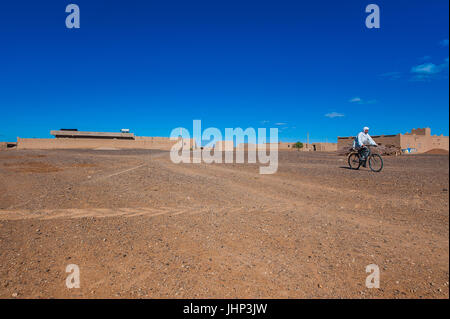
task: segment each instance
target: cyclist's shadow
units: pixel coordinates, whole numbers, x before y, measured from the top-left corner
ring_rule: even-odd
[[[369,172],[371,170],[369,169],[370,170],[364,169],[360,169],[362,168],[355,170],[357,169],[353,169],[348,166],[341,166],[338,168],[350,170],[357,171]]]

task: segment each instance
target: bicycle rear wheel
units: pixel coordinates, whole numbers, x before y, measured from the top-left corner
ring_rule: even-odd
[[[360,162],[360,158],[358,153],[351,153],[348,157],[348,163],[350,168],[355,170],[359,169],[359,168],[361,164]]]
[[[379,172],[382,170],[383,166],[383,161],[381,156],[377,154],[372,154],[369,158],[369,166],[371,170],[375,172]]]

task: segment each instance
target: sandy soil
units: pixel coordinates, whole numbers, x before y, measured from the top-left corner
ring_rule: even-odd
[[[171,164],[167,152],[96,150],[22,151],[0,151],[0,298],[41,298],[123,298],[381,298],[449,298],[449,155],[415,155],[385,158],[385,169],[379,174],[365,169],[355,171],[347,169],[345,158],[325,153],[281,152],[278,172],[273,175],[258,175],[259,164]],[[68,289],[65,284],[67,264],[76,264],[80,267],[81,289]],[[369,289],[365,287],[366,267],[371,263],[380,267],[380,289]]]

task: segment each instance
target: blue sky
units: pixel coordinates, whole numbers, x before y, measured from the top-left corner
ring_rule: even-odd
[[[448,0],[412,1],[395,0],[348,1],[233,1],[101,1],[97,0],[49,1],[30,1],[2,2],[0,13],[0,140],[14,141],[18,137],[50,137],[49,129],[70,128],[99,131],[117,131],[121,128],[129,128],[139,136],[168,136],[173,128],[182,126],[192,130],[192,120],[200,118],[204,127],[216,127],[222,130],[226,127],[279,127],[281,141],[305,141],[308,131],[311,141],[336,141],[337,136],[355,135],[364,125],[370,126],[372,135],[403,133],[413,128],[430,126],[433,133],[449,135],[448,51],[449,7]],[[371,3],[379,4],[381,12],[381,29],[365,28],[365,6]],[[65,28],[65,7],[70,3],[78,3],[81,13],[81,29]]]

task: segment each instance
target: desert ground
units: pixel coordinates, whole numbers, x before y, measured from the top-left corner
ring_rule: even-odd
[[[0,298],[449,298],[449,155],[411,155],[386,158],[383,172],[374,173],[364,167],[357,171],[348,169],[345,157],[330,153],[306,152],[280,152],[278,173],[271,175],[258,174],[259,164],[173,164],[168,152],[135,150],[9,150],[0,153]],[[366,267],[374,263],[380,268],[380,288],[366,289]],[[80,288],[67,289],[67,264],[77,264],[80,270]]]

